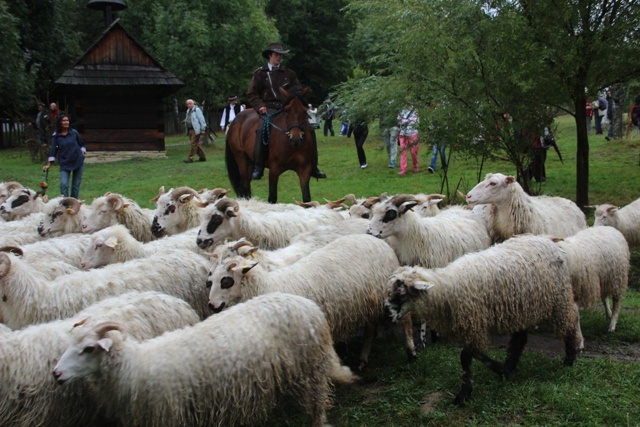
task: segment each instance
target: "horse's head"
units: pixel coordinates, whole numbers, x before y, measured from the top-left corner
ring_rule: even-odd
[[[303,88],[298,85],[292,87],[288,90],[282,87],[278,90],[285,96],[284,107],[286,126],[286,133],[292,146],[297,147],[301,145],[303,140],[305,130],[308,126],[308,114],[307,116],[308,103],[304,97],[310,88],[307,87]]]

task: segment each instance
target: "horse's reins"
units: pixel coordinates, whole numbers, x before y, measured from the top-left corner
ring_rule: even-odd
[[[286,135],[291,139],[290,131],[294,128],[298,128],[301,129],[301,136],[305,135],[304,134],[304,124],[296,123],[292,123],[288,125],[286,130],[282,129],[271,120],[271,118],[276,116],[284,111],[282,108],[277,110],[271,114],[266,113],[262,116],[264,120],[264,125],[262,131],[262,138],[261,138],[263,145],[268,145],[270,140],[270,128],[273,127],[278,130],[282,132]]]

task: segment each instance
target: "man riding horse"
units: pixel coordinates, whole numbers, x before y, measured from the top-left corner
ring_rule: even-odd
[[[268,141],[262,141],[263,129],[266,117],[278,111],[283,107],[282,103],[284,100],[279,88],[282,87],[286,89],[299,84],[296,73],[291,69],[280,65],[283,55],[290,51],[284,49],[280,43],[272,43],[261,54],[268,62],[254,72],[247,94],[248,101],[258,114],[260,118],[256,134],[253,180],[258,180],[262,178],[266,161],[268,157]],[[305,132],[310,132],[313,143],[312,169],[311,176],[318,178],[326,178],[326,174],[320,171],[317,166],[318,161],[317,146],[315,133],[310,124],[306,123]]]

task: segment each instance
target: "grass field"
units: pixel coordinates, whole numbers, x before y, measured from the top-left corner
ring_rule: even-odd
[[[640,256],[633,252],[630,288],[626,295],[616,333],[608,334],[604,310],[600,306],[580,312],[587,348],[571,369],[562,366],[562,344],[551,336],[549,328],[544,324],[532,333],[518,369],[508,380],[502,380],[476,361],[473,365],[474,379],[473,398],[463,407],[452,406],[451,402],[460,382],[459,346],[443,339],[420,352],[416,362],[408,363],[396,328],[384,327],[374,345],[369,363],[358,385],[337,388],[334,408],[329,414],[329,421],[336,426],[538,426],[640,426],[640,299],[639,286]],[[488,163],[480,173],[475,162],[453,152],[447,176],[427,173],[431,149],[425,146],[420,147],[420,172],[399,176],[398,169],[389,169],[387,156],[376,128],[372,126],[365,148],[369,167],[360,169],[352,139],[340,136],[326,138],[319,134],[320,166],[329,178],[311,182],[312,200],[335,200],[350,192],[360,197],[390,193],[443,193],[452,196],[457,188],[466,193],[487,172],[515,173],[509,164]],[[80,195],[88,203],[108,190],[135,199],[142,207],[154,207],[150,202],[162,185],[166,188],[188,185],[196,189],[221,187],[230,188],[224,164],[224,146],[222,138],[205,148],[209,160],[205,163],[183,164],[189,149],[184,136],[167,137],[167,159],[137,159],[118,162],[86,165]],[[603,136],[591,136],[589,194],[590,204],[610,203],[624,205],[640,197],[640,136],[635,134],[628,139],[606,142]],[[564,158],[564,163],[551,151],[546,164],[548,181],[540,187],[541,193],[575,199],[575,131],[573,121],[564,117],[559,119],[556,137]],[[40,165],[34,164],[25,149],[0,151],[0,181],[16,180],[35,189],[43,177]],[[306,426],[306,415],[295,405],[284,404],[277,407],[265,426]],[[296,176],[290,171],[282,177],[279,189],[279,202],[290,202],[302,199]],[[58,171],[55,165],[49,175],[49,196],[55,196],[58,188]],[[267,200],[267,179],[253,183],[254,195]],[[498,337],[491,356],[503,359],[506,340]],[[357,341],[351,348],[354,364],[358,347]],[[587,211],[589,223],[593,221],[593,211]]]

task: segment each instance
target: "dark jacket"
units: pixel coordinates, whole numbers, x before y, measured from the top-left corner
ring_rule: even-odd
[[[278,89],[281,87],[287,89],[299,83],[296,73],[292,70],[281,65],[278,70],[270,71],[267,64],[266,64],[255,71],[249,86],[247,93],[248,100],[252,107],[257,111],[263,106],[278,109],[282,107],[282,103],[285,99]]]
[[[71,171],[77,169],[83,164],[84,160],[83,150],[86,152],[86,147],[84,142],[80,135],[75,129],[69,128],[67,135],[63,136],[56,133],[52,135],[50,152],[49,157],[54,158],[56,157],[62,171]]]

